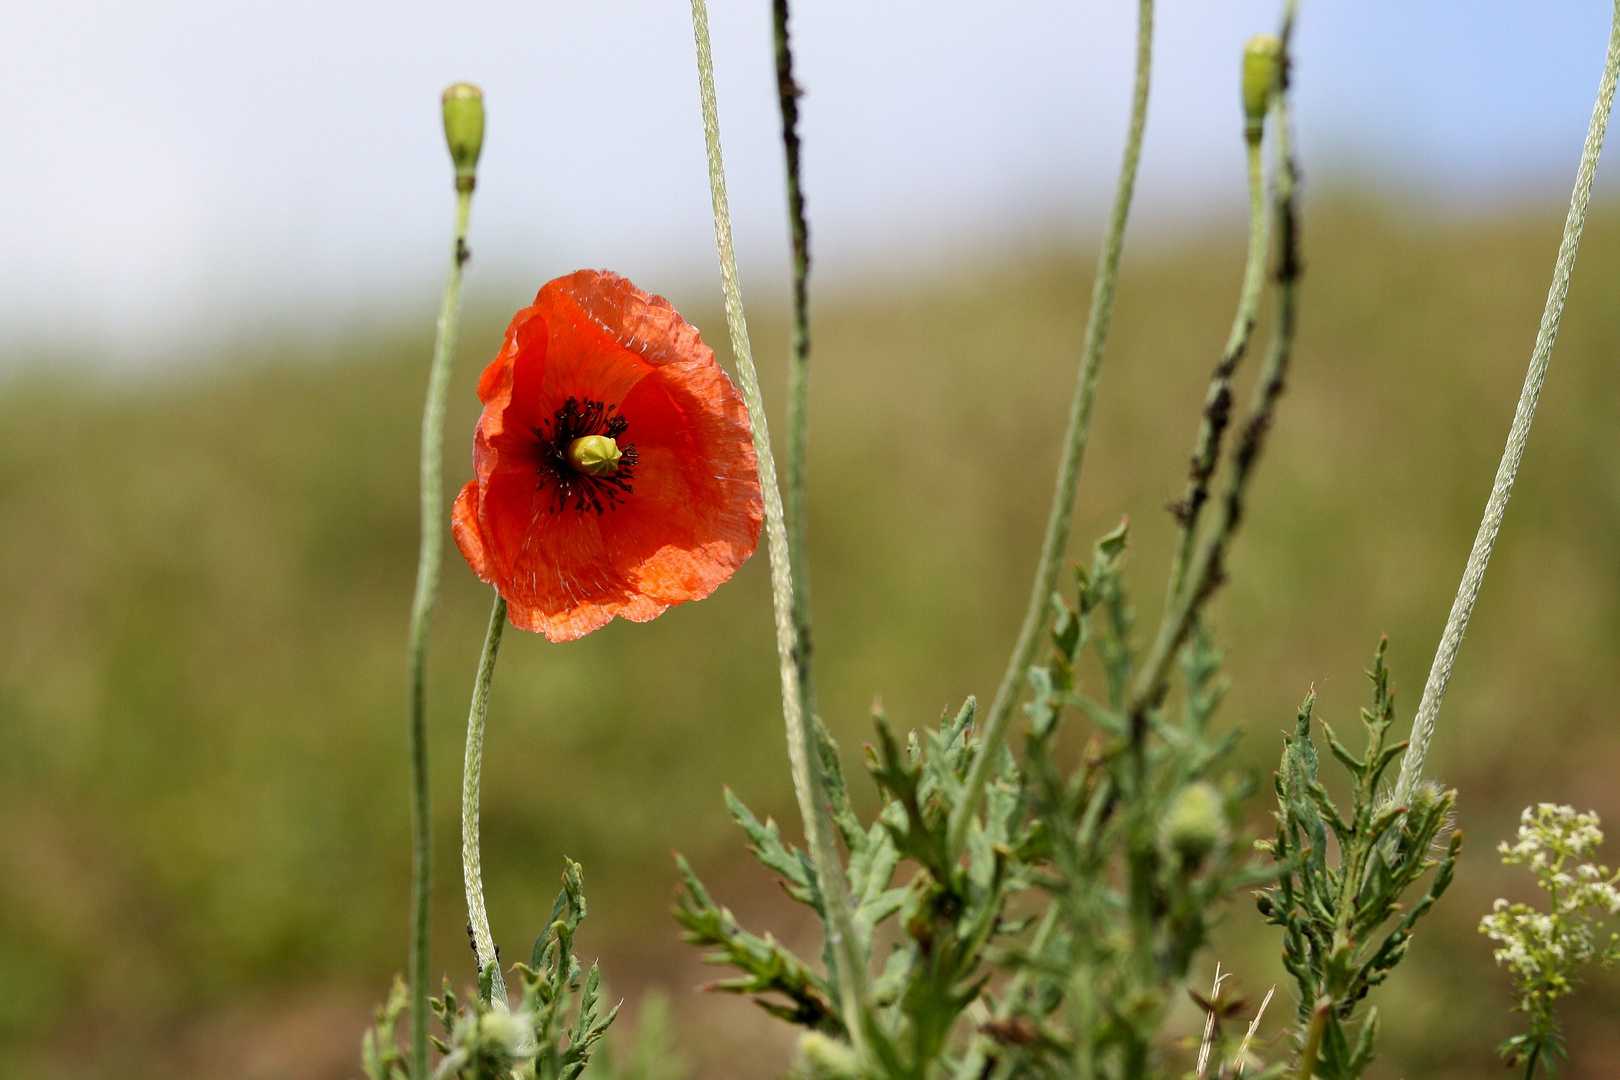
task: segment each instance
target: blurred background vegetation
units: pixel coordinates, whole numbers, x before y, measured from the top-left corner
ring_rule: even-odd
[[[354,1075],[361,1025],[404,962],[408,861],[403,645],[416,548],[416,441],[431,329],[428,314],[311,343],[291,330],[139,375],[112,374],[82,357],[14,356],[0,396],[0,1077],[335,1079]],[[1353,719],[1378,633],[1388,632],[1403,724],[1409,720],[1488,489],[1536,328],[1562,221],[1562,206],[1472,216],[1406,200],[1337,194],[1308,208],[1302,347],[1215,621],[1233,683],[1224,722],[1244,727],[1247,761],[1267,777],[1296,704],[1314,682],[1329,722]],[[1091,251],[1055,246],[830,287],[818,294],[812,404],[811,552],[822,706],[853,767],[875,694],[898,724],[923,724],[966,694],[992,692],[1026,596],[1084,318]],[[704,1077],[748,1079],[779,1073],[789,1053],[751,1004],[693,993],[707,978],[667,917],[678,847],[742,918],[812,951],[811,931],[749,862],[720,802],[723,784],[789,823],[795,821],[776,695],[766,568],[757,558],[710,600],[560,647],[523,634],[509,640],[492,699],[484,802],[486,875],[497,939],[521,956],[549,907],[565,853],[584,862],[591,911],[581,937],[633,1014],[648,989],[668,989],[676,1036]],[[1590,223],[1537,428],[1438,732],[1433,771],[1458,788],[1466,845],[1459,879],[1387,988],[1381,1077],[1499,1075],[1492,1047],[1512,1030],[1506,982],[1474,924],[1511,882],[1492,853],[1526,803],[1548,799],[1596,809],[1620,829],[1620,265],[1620,206],[1607,206]],[[1215,224],[1130,248],[1079,506],[1076,550],[1129,514],[1136,607],[1155,611],[1171,527],[1162,505],[1178,495],[1200,401],[1235,300],[1241,233]],[[466,701],[489,596],[451,552],[430,667],[439,877],[434,968],[460,984],[472,978],[457,874],[455,801]],[[1602,977],[1574,1002],[1568,1023],[1575,1078],[1618,1074],[1620,984]],[[511,313],[478,308],[476,285],[452,399],[448,456],[455,485],[468,476],[474,381]],[[1275,940],[1246,903],[1232,910],[1217,956],[1256,1000],[1279,975]],[[778,405],[786,331],[781,312],[755,307],[754,338]],[[701,302],[682,305],[725,357],[723,320]]]

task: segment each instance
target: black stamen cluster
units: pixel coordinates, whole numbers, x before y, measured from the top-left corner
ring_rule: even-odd
[[[550,420],[542,421],[542,427],[533,427],[540,491],[551,489],[554,494],[550,513],[557,513],[571,504],[580,513],[593,508],[599,515],[621,503],[633,490],[631,483],[637,456],[634,444],[620,445],[621,458],[617,472],[608,476],[593,476],[576,470],[568,461],[568,449],[575,439],[595,435],[604,435],[617,441],[628,427],[628,420],[617,412],[617,406],[587,399],[582,403],[571,396]]]

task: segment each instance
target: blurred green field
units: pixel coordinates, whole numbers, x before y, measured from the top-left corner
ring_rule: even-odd
[[[0,394],[0,1075],[9,1079],[353,1077],[360,1026],[404,961],[408,872],[404,641],[415,555],[415,448],[431,328],[428,311],[410,322],[292,348],[261,338],[139,378],[13,355]],[[1233,684],[1225,718],[1247,729],[1246,759],[1268,771],[1295,705],[1314,681],[1329,721],[1352,721],[1377,635],[1388,631],[1403,720],[1409,719],[1483,504],[1532,343],[1559,235],[1561,205],[1473,218],[1342,197],[1310,207],[1301,349],[1216,618]],[[1084,317],[1091,252],[1052,248],[820,291],[812,404],[812,567],[822,705],[853,766],[874,694],[898,723],[927,723],[968,692],[992,692],[1026,596]],[[583,861],[591,904],[580,951],[600,954],[616,994],[668,987],[681,1039],[706,1077],[752,1080],[782,1068],[787,1046],[750,1004],[691,994],[709,976],[675,938],[671,848],[683,850],[739,915],[811,949],[812,932],[747,860],[722,811],[721,787],[794,820],[777,702],[765,561],[757,558],[712,598],[642,626],[617,623],[570,646],[509,636],[494,690],[486,767],[484,856],[496,939],[523,954],[550,905],[564,853]],[[1438,732],[1433,768],[1459,789],[1466,848],[1458,882],[1382,997],[1386,1035],[1377,1077],[1497,1075],[1493,1045],[1513,1030],[1505,981],[1473,927],[1494,896],[1514,888],[1491,852],[1528,801],[1565,801],[1620,817],[1620,207],[1607,207],[1589,225],[1536,432]],[[1217,226],[1129,249],[1080,503],[1076,550],[1129,514],[1138,610],[1155,613],[1180,482],[1207,376],[1235,302],[1241,235]],[[430,665],[438,873],[434,969],[470,980],[457,866],[455,805],[466,700],[489,597],[451,550]],[[1571,1078],[1620,1075],[1620,983],[1600,977],[1569,1011]],[[469,476],[474,382],[509,313],[480,309],[476,285],[450,410],[449,480]],[[1275,942],[1246,903],[1233,910],[1219,956],[1255,997],[1279,976]],[[786,332],[780,312],[753,312],[767,388],[780,388]],[[672,294],[725,356],[724,329],[705,285]]]

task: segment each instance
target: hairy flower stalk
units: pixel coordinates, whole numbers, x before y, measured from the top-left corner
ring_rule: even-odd
[[[482,984],[487,976],[491,987],[490,1002],[498,1009],[507,1009],[506,990],[490,928],[483,894],[479,831],[480,784],[484,737],[491,683],[507,617],[507,602],[498,593],[492,610],[475,680],[468,720],[462,792],[462,865],[470,926]]]
[[[1616,0],[1604,70],[1583,150],[1550,289],[1526,377],[1494,483],[1414,719],[1409,752],[1405,756],[1393,797],[1397,804],[1407,802],[1419,781],[1441,704],[1511,495],[1554,345],[1585,220],[1589,200],[1620,73],[1620,0]]]
[[[1126,225],[1133,197],[1145,126],[1152,58],[1153,0],[1139,0],[1135,77],[1129,125],[1120,175],[1094,282],[1075,393],[1069,413],[1067,431],[1040,558],[1026,613],[1009,662],[986,719],[983,737],[950,820],[948,845],[952,851],[960,850],[1006,736],[1006,732],[1028,670],[1043,639],[1052,594],[1067,548],[1102,354],[1110,328]]]
[[[728,327],[740,385],[751,423],[763,498],[772,583],[779,670],[792,773],[810,855],[822,891],[847,1030],[858,1051],[864,1056],[868,1022],[873,1018],[865,963],[856,934],[828,808],[805,683],[799,678],[799,639],[793,616],[793,580],[784,512],[758,379],[752,357],[738,279],[724,175],[710,41],[705,0],[692,0],[692,13],[714,221]]]
[[[422,424],[420,463],[420,541],[418,569],[409,627],[410,749],[412,779],[413,870],[409,975],[411,1026],[410,1061],[412,1077],[422,1080],[427,1076],[427,993],[431,890],[431,810],[427,755],[426,710],[426,649],[442,564],[444,501],[442,486],[442,450],[446,397],[457,338],[470,208],[484,131],[482,92],[468,84],[455,84],[445,91],[442,101],[445,134],[455,169],[456,209],[451,263],[440,310]]]

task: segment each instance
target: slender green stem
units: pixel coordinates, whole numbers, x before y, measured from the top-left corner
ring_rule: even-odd
[[[757,374],[752,357],[738,279],[727,197],[705,0],[692,0],[693,22],[717,244],[728,325],[740,386],[751,422],[763,496],[783,708],[792,773],[810,855],[822,890],[846,1025],[857,1051],[865,1057],[873,1014],[865,960],[856,933],[826,797],[805,686],[799,677],[797,633],[793,617],[793,582],[784,512]]]
[[[786,169],[786,190],[792,246],[793,319],[788,377],[785,510],[790,567],[792,571],[792,614],[797,636],[795,658],[808,713],[814,716],[815,702],[809,598],[809,569],[806,548],[807,404],[810,344],[808,285],[810,261],[804,194],[802,189],[797,104],[801,91],[794,78],[790,36],[788,0],[773,0],[777,86]]]
[[[1245,138],[1249,196],[1249,221],[1247,255],[1237,311],[1220,359],[1213,372],[1204,407],[1197,444],[1191,459],[1186,495],[1172,507],[1181,526],[1165,599],[1166,610],[1172,609],[1182,589],[1194,549],[1199,518],[1208,498],[1211,479],[1218,463],[1224,434],[1231,418],[1233,375],[1245,354],[1255,326],[1264,275],[1270,222],[1265,201],[1261,138]]]
[[[446,397],[457,339],[472,187],[458,187],[452,259],[441,305],[422,421],[420,465],[420,535],[419,558],[409,631],[410,749],[412,780],[413,870],[409,975],[411,1006],[411,1075],[421,1080],[427,1073],[427,995],[431,901],[431,820],[426,721],[426,654],[429,630],[437,596],[443,544],[442,448]]]
[[[492,971],[492,1003],[503,1011],[507,1006],[505,988],[485,906],[481,873],[479,808],[481,772],[485,728],[492,677],[498,655],[507,613],[507,602],[497,594],[492,610],[475,680],[468,720],[462,792],[462,858],[464,882],[470,924],[481,980],[484,972]]]
[[[1536,1066],[1540,1056],[1541,1050],[1541,1046],[1537,1043],[1526,1057],[1526,1063],[1524,1075],[1524,1080],[1534,1080]]]
[[[1604,69],[1582,154],[1552,281],[1526,377],[1494,482],[1414,720],[1410,749],[1405,755],[1393,798],[1399,803],[1407,802],[1420,779],[1442,701],[1511,495],[1557,334],[1593,186],[1595,172],[1620,75],[1620,0],[1616,0]]]
[[[1086,448],[1100,362],[1110,327],[1125,231],[1133,196],[1145,126],[1152,58],[1153,0],[1138,0],[1136,67],[1131,112],[1122,166],[1094,283],[1074,397],[1071,404],[1063,452],[1039,562],[1026,612],[1012,654],[985,722],[984,733],[948,826],[949,851],[960,851],[1005,737],[1012,715],[1047,622],[1049,603],[1066,552],[1083,458]]]
[[[1276,271],[1277,321],[1266,360],[1253,393],[1249,413],[1236,443],[1217,519],[1189,567],[1186,578],[1164,615],[1153,645],[1128,698],[1126,712],[1134,722],[1163,695],[1175,654],[1195,623],[1200,610],[1224,579],[1226,550],[1244,515],[1248,483],[1263,449],[1288,374],[1297,326],[1298,289],[1301,271],[1297,194],[1297,167],[1293,159],[1288,104],[1290,49],[1295,3],[1291,0],[1286,6],[1280,38],[1280,84],[1274,108],[1274,211],[1279,233]]]
[[[1330,998],[1322,997],[1314,1006],[1301,1055],[1301,1059],[1296,1075],[1297,1080],[1310,1080],[1315,1074],[1327,1021],[1332,1002]]]

